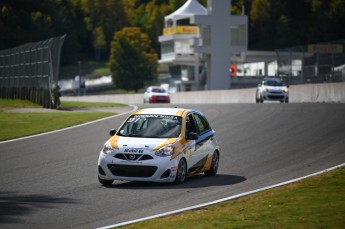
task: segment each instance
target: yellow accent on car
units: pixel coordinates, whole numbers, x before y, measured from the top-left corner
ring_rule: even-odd
[[[155,148],[151,150],[154,151],[155,151],[159,149],[168,144],[172,144],[176,142],[178,139],[179,138],[169,138],[168,140],[155,147]]]
[[[206,162],[203,168],[202,167],[202,171],[208,171],[211,167],[213,156],[209,157],[208,157]]]
[[[132,115],[139,114],[144,110],[142,109],[140,109],[138,110],[133,113],[132,114]]]
[[[120,137],[121,136],[115,135],[113,136],[109,139],[109,141],[111,144],[112,148],[119,149],[117,142]]]

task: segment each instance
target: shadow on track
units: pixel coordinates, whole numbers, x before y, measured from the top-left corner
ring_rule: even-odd
[[[137,182],[115,181],[110,188],[123,189],[182,189],[199,188],[215,186],[222,186],[231,185],[243,182],[247,179],[242,176],[219,174],[215,176],[206,176],[201,174],[197,175],[187,178],[183,184],[167,183],[142,182]]]
[[[17,193],[13,192],[0,192],[0,224],[13,223],[20,223],[20,218],[24,215],[31,215],[34,211],[38,211],[42,209],[53,208],[59,204],[70,203],[75,203],[75,201],[69,198],[56,198],[49,195],[41,195],[37,194],[29,195],[21,195]]]

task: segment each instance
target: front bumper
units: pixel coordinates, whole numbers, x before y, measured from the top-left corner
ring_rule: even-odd
[[[110,180],[118,180],[139,181],[162,182],[171,182],[175,181],[177,168],[180,156],[171,160],[169,159],[172,157],[159,157],[154,155],[150,155],[151,159],[141,160],[137,158],[134,160],[127,160],[127,158],[130,158],[130,154],[127,154],[128,157],[125,157],[121,159],[115,155],[105,154],[101,152],[99,157],[98,164],[98,174],[101,179]]]
[[[282,101],[288,101],[288,93],[282,92],[264,92],[263,95],[263,99],[265,100]]]

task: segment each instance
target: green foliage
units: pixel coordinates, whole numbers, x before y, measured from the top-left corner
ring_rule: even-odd
[[[113,81],[117,88],[136,91],[144,87],[144,82],[154,81],[157,77],[157,66],[158,57],[151,47],[151,42],[147,34],[141,32],[140,28],[136,27],[125,27],[120,31],[115,33],[111,48],[110,66],[113,77]]]
[[[108,60],[110,55],[110,50],[113,34],[128,26],[139,27],[149,36],[156,54],[160,52],[158,38],[162,33],[164,25],[164,17],[177,9],[184,4],[186,0],[61,0],[28,1],[19,0],[0,0],[0,49],[8,49],[29,42],[33,42],[47,39],[51,37],[66,34],[66,38],[62,50],[62,65],[69,65],[85,59]],[[236,15],[241,14],[242,6],[245,6],[245,14],[249,16],[249,49],[262,50],[270,50],[297,45],[344,39],[345,33],[343,26],[345,19],[345,0],[331,0],[327,1],[317,0],[232,0],[232,13]],[[202,5],[207,6],[207,0],[198,0]]]

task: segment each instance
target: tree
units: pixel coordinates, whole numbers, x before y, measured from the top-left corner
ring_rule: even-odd
[[[75,6],[79,7],[84,17],[85,29],[91,34],[92,44],[94,49],[94,53],[97,60],[102,59],[107,59],[109,56],[109,49],[111,40],[114,32],[119,31],[122,27],[127,25],[127,20],[123,3],[124,0],[72,0]]]
[[[250,20],[251,24],[250,25],[252,28],[251,32],[253,33],[250,38],[252,38],[254,42],[253,43],[253,48],[260,49],[264,49],[268,48],[271,43],[272,45],[270,34],[271,34],[270,30],[271,26],[270,4],[268,0],[253,0],[252,3],[250,14]]]
[[[120,31],[115,33],[111,46],[110,66],[113,78],[113,81],[117,87],[127,90],[133,90],[137,91],[144,87],[144,83],[154,81],[158,75],[157,71],[158,61],[157,55],[151,47],[151,42],[147,34],[141,32],[140,27],[125,27]]]

